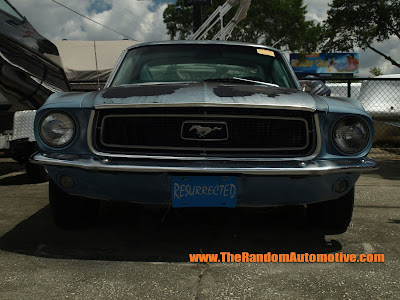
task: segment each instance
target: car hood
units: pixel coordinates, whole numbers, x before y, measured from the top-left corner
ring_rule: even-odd
[[[211,82],[185,82],[181,83],[139,84],[113,87],[99,91],[93,92],[87,95],[82,102],[81,107],[92,108],[106,108],[126,106],[132,107],[165,106],[228,106],[269,108],[280,109],[293,109],[313,111],[317,110],[324,111],[328,111],[328,106],[322,97],[312,96],[304,92],[295,89],[281,88],[265,85],[232,84]]]

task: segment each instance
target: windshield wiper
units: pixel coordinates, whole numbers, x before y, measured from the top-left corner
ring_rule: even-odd
[[[256,80],[244,78],[236,77],[233,77],[229,78],[214,78],[203,80],[206,82],[214,82],[212,81],[219,82],[243,82],[249,84],[257,84],[266,85],[274,87],[279,87],[279,85],[267,82]]]

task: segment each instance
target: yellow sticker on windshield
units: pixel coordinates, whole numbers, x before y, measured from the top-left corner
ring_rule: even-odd
[[[257,53],[263,55],[265,55],[275,57],[275,55],[273,51],[265,49],[257,49]]]

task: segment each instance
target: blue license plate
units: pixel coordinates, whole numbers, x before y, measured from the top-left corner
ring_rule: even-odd
[[[237,195],[237,178],[230,176],[172,176],[172,207],[229,207],[231,208],[236,207]]]

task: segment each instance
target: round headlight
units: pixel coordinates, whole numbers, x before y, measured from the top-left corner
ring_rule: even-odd
[[[367,126],[364,121],[358,118],[354,117],[348,117],[339,121],[335,126],[333,132],[333,136],[334,142],[337,148],[341,151],[348,154],[353,154],[362,151],[367,144],[369,139],[369,131]]]
[[[48,114],[41,120],[40,127],[40,135],[42,139],[48,146],[55,147],[63,147],[70,143],[74,137],[75,133],[75,126],[74,122],[70,116],[65,113],[61,112],[53,112]]]

